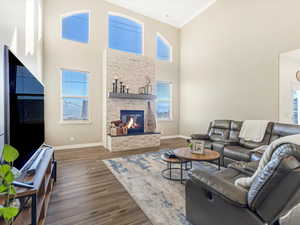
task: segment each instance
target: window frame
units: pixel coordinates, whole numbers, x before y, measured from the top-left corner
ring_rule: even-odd
[[[74,11],[70,12],[60,15],[60,39],[65,41],[69,41],[74,43],[86,45],[90,43],[91,37],[91,14],[92,16],[91,10],[77,10],[79,11]],[[87,42],[83,42],[67,39],[63,38],[63,19],[70,16],[78,14],[82,14],[83,13],[88,13],[89,22],[88,25],[88,40]]]
[[[168,84],[170,88],[170,99],[169,101],[163,100],[159,100],[158,95],[155,102],[156,104],[156,110],[155,114],[156,114],[157,121],[164,122],[168,122],[173,121],[173,83],[169,81],[167,81],[157,80],[156,83],[156,87],[158,83]],[[159,118],[157,114],[157,108],[158,102],[169,102],[170,104],[170,114],[169,118]],[[156,88],[156,93],[157,91],[157,86]]]
[[[131,54],[135,54],[137,55],[144,56],[145,54],[145,26],[143,22],[135,18],[129,16],[125,14],[120,13],[111,11],[110,10],[107,14],[107,25],[108,37],[107,46],[110,50],[111,48],[109,46],[109,16],[115,16],[122,17],[126,19],[130,20],[141,25],[142,29],[142,43],[141,50],[142,50],[141,54],[130,52],[122,51],[123,50],[118,50],[116,51],[120,51]],[[115,50],[117,49],[112,49]]]
[[[92,123],[91,119],[90,104],[90,73],[87,71],[75,69],[64,68],[60,68],[60,112],[60,124],[90,124]],[[63,71],[66,70],[76,72],[85,73],[87,77],[87,96],[64,96],[63,93]],[[64,106],[63,108],[64,101],[63,103],[64,98],[69,98],[80,99],[84,98],[87,99],[88,103],[88,107],[87,109],[88,111],[87,116],[88,116],[87,120],[64,120]]]
[[[169,41],[164,37],[161,33],[157,32],[155,38],[156,54],[156,60],[164,62],[168,62],[172,63],[173,61],[173,48]],[[168,46],[170,50],[170,59],[168,60],[162,60],[157,57],[158,48],[157,43],[157,37],[160,37]]]

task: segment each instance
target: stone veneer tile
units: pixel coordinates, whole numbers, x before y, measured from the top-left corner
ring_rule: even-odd
[[[146,78],[150,79],[152,86],[152,93],[155,93],[155,65],[154,61],[147,57],[108,49],[106,53],[106,72],[105,70],[106,78],[106,88],[105,93],[107,97],[112,90],[112,84],[116,76],[129,87],[130,93],[138,93],[138,89],[146,84]],[[118,151],[134,149],[146,147],[160,146],[160,135],[154,134],[156,135],[129,136],[112,138],[108,136],[104,139],[106,143],[106,147],[112,151]],[[116,120],[120,120],[120,110],[144,110],[146,116],[148,107],[147,106],[147,101],[143,100],[121,99],[113,99],[106,97],[106,102],[104,106],[105,114],[104,112],[106,123],[105,122],[107,134],[109,132],[110,122]],[[155,112],[155,104],[154,100],[150,100],[151,106],[153,112]]]

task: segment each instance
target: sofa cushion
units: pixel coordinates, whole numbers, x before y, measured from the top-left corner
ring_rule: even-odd
[[[192,134],[191,137],[193,140],[209,140],[209,135],[207,134]]]
[[[273,127],[272,134],[271,136],[270,143],[282,137],[291,135],[300,134],[300,125],[288,124],[279,123],[275,123]]]
[[[214,141],[218,141],[227,140],[229,137],[229,133],[230,125],[231,121],[229,120],[216,120],[212,122],[211,121],[210,128],[209,132],[210,140]]]
[[[220,153],[223,153],[224,146],[225,144],[221,142],[213,142],[212,145],[212,149]]]
[[[206,171],[202,170],[192,170],[189,174],[190,180],[199,185],[204,189],[217,195],[222,196],[232,204],[233,204],[239,207],[244,207],[244,208],[248,207],[247,200],[247,191],[236,187],[233,183],[216,174],[212,174]]]
[[[231,120],[215,120],[211,122],[211,127],[213,128],[226,129],[230,129]]]
[[[231,146],[229,145],[224,147],[224,156],[235,160],[242,161],[250,161],[251,157],[251,153],[249,149],[241,147],[242,146]]]
[[[242,126],[242,122],[240,121],[232,121],[231,124],[229,136],[229,140],[232,142],[239,142],[239,134]]]
[[[263,145],[268,145],[270,140],[273,127],[273,123],[270,122],[267,127],[264,137],[262,142],[259,142],[247,141],[243,139],[240,139],[240,145],[246,148],[253,149]]]
[[[242,177],[246,177],[244,176],[246,175],[237,170],[229,168],[226,168],[226,169],[219,171],[215,172],[215,175],[219,176],[228,181],[234,184],[237,179]]]

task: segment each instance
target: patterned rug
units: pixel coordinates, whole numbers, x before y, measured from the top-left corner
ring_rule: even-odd
[[[144,212],[151,221],[153,225],[192,225],[185,219],[185,194],[184,185],[177,181],[170,181],[161,177],[161,171],[166,168],[166,163],[161,160],[160,156],[163,151],[159,152],[136,155],[125,157],[108,160],[104,160],[104,162]],[[193,168],[199,168],[213,172],[217,170],[217,166],[205,162],[201,163],[193,162]]]
[[[166,168],[166,163],[162,161],[160,157],[163,151],[160,152],[150,153],[130,156],[108,160],[104,160],[104,162],[144,212],[151,221],[153,225],[192,225],[185,219],[185,187],[180,182],[165,180],[161,175],[161,171]],[[298,206],[285,217],[281,219],[281,225],[300,225],[300,206]],[[217,166],[209,163],[198,163],[194,162],[192,167],[209,171],[212,173],[217,171]]]

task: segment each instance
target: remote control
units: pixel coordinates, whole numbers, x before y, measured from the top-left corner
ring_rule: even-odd
[[[16,181],[15,181],[12,183],[14,186],[28,188],[33,189],[34,187],[32,182],[28,183],[24,183]]]

